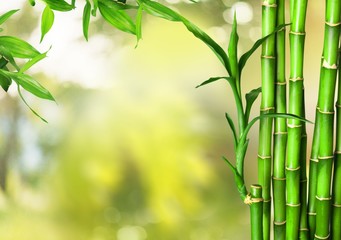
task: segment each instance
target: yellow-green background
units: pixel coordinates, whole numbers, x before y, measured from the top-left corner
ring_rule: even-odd
[[[174,23],[148,16],[143,17],[143,39],[135,49],[135,37],[116,31],[98,17],[90,24],[90,38],[88,43],[82,38],[81,17],[84,1],[77,1],[78,8],[71,13],[56,14],[55,25],[41,45],[39,20],[44,4],[38,1],[35,8],[30,7],[27,0],[4,1],[0,2],[1,13],[13,8],[22,8],[4,27],[2,34],[12,34],[23,38],[42,51],[46,51],[52,45],[48,58],[33,68],[30,72],[54,94],[57,104],[45,102],[25,94],[28,101],[49,123],[45,124],[33,115],[18,98],[15,86],[11,87],[9,94],[0,91],[1,114],[0,123],[0,162],[7,162],[7,167],[1,166],[1,182],[7,186],[0,193],[0,239],[13,240],[202,240],[249,239],[248,207],[239,199],[231,171],[221,159],[223,155],[234,162],[232,137],[224,117],[224,111],[235,115],[234,100],[226,82],[219,82],[195,90],[196,85],[213,76],[225,76],[221,64],[205,45],[195,38],[180,23]],[[322,2],[309,2],[307,20],[306,55],[305,74],[307,102],[307,118],[313,120],[315,109],[324,23],[323,19],[324,7]],[[178,1],[173,6],[207,32],[226,49],[231,25],[225,21],[230,7],[238,1],[230,0],[207,0],[196,4],[188,4]],[[240,53],[245,52],[261,34],[260,1],[249,1],[248,6],[253,12],[252,20],[240,25]],[[260,86],[260,53],[256,52],[242,74],[244,93]],[[247,155],[245,168],[248,185],[257,182],[257,167],[256,158],[258,125],[251,130],[249,151]],[[252,115],[257,116],[259,105],[257,100]],[[237,16],[248,17],[247,12],[239,11]],[[312,126],[310,124],[308,141],[310,142]]]

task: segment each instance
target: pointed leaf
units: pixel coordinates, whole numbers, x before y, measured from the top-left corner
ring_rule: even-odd
[[[237,48],[239,37],[237,33],[237,29],[236,12],[234,14],[234,19],[230,36],[229,44],[228,49],[228,55],[230,62],[232,74],[233,77],[237,78],[238,70],[238,59],[237,52],[238,46]]]
[[[53,25],[54,21],[54,13],[48,5],[47,4],[42,14],[41,23],[41,37],[40,42],[42,42],[44,37],[49,31]]]
[[[251,56],[258,48],[258,47],[262,45],[264,41],[275,33],[283,29],[286,26],[291,24],[283,24],[276,27],[274,31],[268,35],[256,41],[254,45],[253,45],[251,49],[242,55],[239,61],[239,68],[240,76],[242,71],[247,61]]]
[[[100,0],[100,4],[101,3],[105,5],[110,8],[112,8],[118,10],[137,9],[139,8],[139,6],[127,4],[123,3],[119,1],[105,0]]]
[[[21,86],[26,90],[38,97],[44,99],[55,101],[55,100],[49,91],[45,89],[42,85],[33,78],[30,76],[25,74],[9,72],[1,69],[0,70],[1,73],[11,77],[17,84]]]
[[[19,67],[16,63],[10,51],[10,50],[5,47],[0,45],[0,53],[7,61],[11,63],[12,67],[13,66],[18,72],[20,68]]]
[[[236,148],[238,144],[238,140],[236,130],[234,123],[232,119],[227,112],[226,114],[225,112],[225,117],[228,123],[233,134],[234,142],[234,144],[235,148]]]
[[[25,41],[15,37],[11,36],[0,36],[0,46],[2,46],[9,50],[11,54],[13,57],[22,58],[33,58],[41,53],[37,50],[35,48]]]
[[[47,52],[40,54],[26,62],[20,70],[19,73],[23,73],[29,69],[38,62],[45,58],[46,58],[48,51]]]
[[[70,11],[74,9],[75,7],[72,5],[63,0],[42,0],[53,10],[64,12]]]
[[[0,84],[1,86],[4,90],[5,91],[7,92],[9,88],[10,84],[11,86],[12,81],[10,77],[11,76],[9,76],[1,71],[0,72]]]
[[[86,1],[86,3],[84,7],[83,14],[83,34],[86,40],[87,42],[88,40],[88,32],[90,20],[91,5],[89,1]]]
[[[94,17],[96,17],[98,6],[98,0],[93,0],[93,4],[94,4],[93,8],[91,12],[91,15]]]
[[[136,33],[136,27],[130,16],[125,12],[121,10],[113,9],[115,8],[110,8],[104,4],[103,5],[100,1],[98,6],[101,14],[106,21],[118,29],[125,32],[131,33],[135,35]]]
[[[199,39],[207,45],[215,54],[224,66],[230,76],[232,76],[231,72],[231,68],[230,64],[229,59],[226,53],[212,38],[199,28],[188,20],[179,14],[167,7],[157,2],[152,1],[148,0],[139,0],[138,2],[143,5],[143,9],[148,13],[154,16],[166,19],[171,21],[182,22],[186,27],[195,37]]]
[[[261,93],[262,89],[260,86],[259,88],[251,90],[250,92],[245,95],[246,102],[245,115],[246,121],[248,122],[251,109],[254,102],[257,98],[260,93]]]
[[[219,80],[221,79],[224,79],[228,81],[229,82],[233,80],[233,78],[231,77],[213,77],[209,79],[196,86],[196,88],[199,88],[200,87]]]
[[[139,41],[142,37],[142,21],[143,7],[140,5],[137,12],[136,19],[136,33],[137,41],[136,48],[137,46]]]
[[[20,10],[18,9],[14,10],[12,10],[7,12],[0,16],[0,25],[2,24],[7,20],[15,13]]]

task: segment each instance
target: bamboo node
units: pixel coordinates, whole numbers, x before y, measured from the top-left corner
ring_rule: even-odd
[[[304,81],[304,78],[302,77],[297,77],[293,78],[289,78],[289,81],[294,82],[300,81]]]
[[[300,207],[301,205],[301,203],[295,204],[286,203],[287,206],[292,207]]]
[[[314,158],[310,158],[310,161],[318,163],[319,161],[319,160]]]
[[[252,198],[251,194],[249,193],[244,200],[244,202],[245,204],[250,206],[251,205],[254,203],[258,203],[263,201],[263,198]]]
[[[341,154],[341,151],[336,151],[333,153],[337,155]]]
[[[261,108],[260,111],[263,112],[273,110],[276,108],[272,107],[267,107],[265,108]]]
[[[302,127],[302,125],[288,124],[287,123],[287,127],[292,128],[298,128]]]
[[[265,160],[266,159],[271,159],[271,156],[262,156],[258,154],[258,156],[257,154],[258,158]]]
[[[285,132],[274,132],[274,135],[287,135],[289,133]]]
[[[264,203],[266,203],[271,202],[271,198],[266,200],[264,199],[262,199]]]
[[[332,156],[322,156],[324,157],[319,156],[318,159],[320,160],[324,160],[333,159],[334,157],[334,155],[330,155]]]
[[[286,180],[286,178],[282,178],[276,177],[273,176],[273,178],[272,176],[273,180],[284,181]]]
[[[332,204],[333,207],[337,208],[341,208],[341,204]]]
[[[309,229],[307,228],[300,228],[299,231],[309,231]]]
[[[337,103],[335,105],[336,108],[341,108],[341,105]]]
[[[319,236],[316,234],[313,236],[317,239],[321,239],[322,240],[329,239],[330,235],[330,232],[328,235],[324,237],[320,236]]]
[[[275,8],[277,7],[277,4],[273,3],[275,4],[270,4],[268,0],[262,2],[262,6],[266,7]]]
[[[325,24],[331,27],[335,27],[341,25],[341,22],[334,23],[326,22],[325,23]]]
[[[296,171],[300,169],[300,166],[299,166],[295,168],[286,167],[286,170],[289,171]]]
[[[288,34],[297,35],[303,36],[307,34],[304,32],[298,32],[290,31],[291,32]]]
[[[262,55],[261,58],[268,59],[276,59],[276,57],[275,56],[267,55]]]
[[[286,223],[286,221],[278,222],[274,221],[274,225],[280,226],[281,225],[285,225]]]
[[[288,83],[284,82],[278,82],[278,81],[274,83],[277,85],[286,85]]]
[[[324,111],[319,108],[317,110],[322,114],[333,114],[336,112],[332,111]]]
[[[307,214],[310,216],[316,216],[316,212],[308,212]]]
[[[316,196],[316,199],[320,201],[330,201],[331,199],[331,197],[320,197]]]
[[[335,69],[337,69],[337,65],[335,64],[330,65],[324,58],[324,60],[322,66],[327,69],[337,70]]]

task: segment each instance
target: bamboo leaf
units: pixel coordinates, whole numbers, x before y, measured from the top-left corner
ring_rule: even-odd
[[[98,0],[93,0],[93,6],[94,4],[92,11],[91,10],[91,15],[94,17],[96,17],[98,6]]]
[[[232,76],[231,72],[231,68],[230,64],[229,59],[226,53],[212,38],[199,28],[188,20],[179,14],[167,7],[157,2],[148,0],[138,0],[139,4],[143,4],[143,9],[148,13],[154,16],[177,22],[182,22],[185,26],[195,37],[199,39],[207,45],[215,54],[224,66],[230,76]]]
[[[17,86],[18,92],[20,97],[24,103],[31,111],[31,112],[39,118],[46,123],[48,123],[47,120],[46,120],[37,113],[27,102],[23,96],[21,92],[20,85]]]
[[[49,31],[53,25],[54,21],[54,13],[48,5],[47,4],[43,12],[41,22],[41,37],[40,42],[42,42],[44,37]]]
[[[2,46],[9,50],[11,54],[13,57],[22,58],[33,58],[41,53],[37,50],[35,48],[25,41],[15,37],[11,36],[0,36],[0,46]]]
[[[233,134],[234,142],[234,144],[235,148],[236,148],[238,144],[238,140],[236,130],[234,123],[232,119],[228,113],[225,113],[225,117],[228,123]]]
[[[55,101],[55,100],[49,91],[46,89],[38,82],[35,79],[28,75],[20,73],[16,73],[7,71],[0,69],[1,73],[8,76],[12,79],[19,85],[29,92],[38,97],[44,99]]]
[[[7,12],[0,16],[0,25],[2,24],[9,19],[12,15],[18,11],[20,10],[18,9],[14,10],[12,10]]]
[[[254,102],[257,98],[260,93],[261,93],[262,89],[261,87],[254,89],[250,91],[250,92],[245,95],[246,102],[245,115],[246,121],[248,122],[251,109]]]
[[[209,79],[196,86],[196,88],[199,88],[200,87],[219,80],[221,79],[224,79],[228,81],[228,82],[233,81],[233,78],[231,77],[213,77]]]
[[[11,78],[9,78],[11,77],[1,71],[0,72],[0,84],[1,86],[4,90],[5,91],[7,92],[12,82]]]
[[[110,8],[112,8],[118,10],[136,9],[137,9],[140,7],[135,5],[126,4],[120,1],[104,0],[99,0],[99,2],[105,5]]]
[[[239,37],[237,33],[237,29],[236,12],[234,14],[234,19],[230,36],[229,44],[228,49],[228,55],[230,62],[232,74],[232,76],[236,78],[237,77],[238,69],[238,59],[237,52],[238,46],[237,48]]]
[[[244,67],[247,61],[251,56],[258,48],[259,47],[263,44],[263,42],[275,33],[286,27],[284,26],[291,25],[289,24],[283,24],[276,27],[274,31],[268,35],[260,39],[255,42],[251,49],[242,55],[239,61],[239,74],[241,75],[242,70]]]
[[[88,32],[90,20],[91,5],[89,1],[86,1],[86,3],[84,7],[83,14],[83,34],[86,40],[87,42],[88,40]]]
[[[5,47],[0,45],[0,53],[7,61],[11,63],[12,67],[13,66],[18,72],[20,68],[19,67],[16,63],[10,51],[10,50]]]
[[[137,12],[136,19],[136,35],[137,39],[136,48],[137,46],[139,41],[142,37],[142,19],[143,11],[143,7],[140,5]]]
[[[46,58],[48,51],[47,52],[40,54],[35,57],[31,59],[23,65],[19,72],[20,73],[24,73],[26,71],[38,62],[45,58]]]
[[[115,8],[110,8],[106,5],[100,2],[99,2],[98,6],[101,14],[105,20],[113,26],[122,31],[134,34],[135,36],[136,32],[136,27],[130,16],[125,12],[121,10],[113,9]]]
[[[58,11],[65,12],[73,10],[75,7],[72,5],[63,0],[57,0],[59,1],[53,0],[42,0],[52,9]]]

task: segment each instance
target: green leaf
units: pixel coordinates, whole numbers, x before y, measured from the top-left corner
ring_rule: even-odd
[[[0,36],[0,46],[2,46],[9,50],[11,54],[13,57],[22,58],[33,58],[41,53],[37,50],[35,48],[25,41],[15,37],[11,36]]]
[[[219,80],[221,79],[224,79],[228,81],[229,82],[233,80],[233,78],[231,77],[213,77],[209,79],[196,86],[196,88],[199,88],[200,87]]]
[[[96,17],[98,6],[98,0],[93,0],[94,7],[93,8],[91,12],[92,16]]]
[[[76,0],[72,0],[71,3],[71,4],[75,9],[75,4]]]
[[[10,51],[10,50],[5,47],[0,45],[0,53],[7,61],[11,63],[12,67],[13,66],[18,72],[20,68],[19,67],[16,63]]]
[[[42,0],[52,9],[58,11],[65,12],[73,10],[75,7],[72,5],[63,0]]]
[[[5,73],[3,73],[0,69],[0,84],[1,86],[4,90],[5,91],[7,92],[12,82],[11,77],[9,76]]]
[[[105,5],[110,8],[112,8],[118,10],[136,9],[140,8],[139,7],[139,6],[127,4],[123,3],[119,1],[105,0],[99,0],[99,2]]]
[[[227,112],[226,114],[225,112],[225,117],[228,123],[233,134],[234,142],[234,144],[235,148],[236,148],[238,144],[238,140],[236,130],[234,123],[232,119]]]
[[[18,92],[20,97],[24,103],[31,111],[31,112],[39,118],[46,123],[48,123],[47,120],[46,120],[37,113],[27,102],[23,96],[21,92],[20,85],[17,86]]]
[[[254,45],[253,45],[251,49],[242,55],[239,61],[239,74],[241,75],[242,70],[244,67],[247,61],[251,56],[257,49],[258,47],[262,45],[264,41],[275,33],[286,27],[284,26],[291,25],[289,24],[283,24],[276,27],[274,31],[268,35],[256,41]]]
[[[236,13],[234,13],[234,19],[230,36],[229,44],[228,49],[228,55],[230,62],[232,74],[233,77],[237,78],[238,70],[238,59],[237,52],[238,46],[237,48],[239,37],[237,33],[237,28]]]
[[[113,9],[115,8],[110,8],[106,5],[100,2],[98,6],[101,14],[105,20],[113,26],[122,31],[134,34],[135,36],[136,32],[136,27],[130,16],[125,12],[121,10]]]
[[[38,62],[45,58],[46,58],[48,51],[47,52],[40,54],[26,62],[20,70],[19,73],[24,73],[26,71]]]
[[[53,25],[54,21],[54,13],[48,5],[47,4],[42,14],[41,25],[41,37],[40,42],[42,42],[45,35],[46,35]]]
[[[7,20],[15,13],[20,10],[18,9],[14,10],[12,10],[7,12],[4,14],[0,16],[0,25],[2,24]]]
[[[245,95],[246,103],[245,114],[246,122],[248,122],[250,113],[252,106],[252,105],[257,98],[260,93],[261,93],[262,89],[260,86],[259,88],[251,90],[250,92]]]
[[[143,11],[143,7],[140,5],[137,12],[136,19],[136,35],[137,39],[136,48],[137,46],[139,41],[142,37],[142,19]]]
[[[215,54],[224,66],[230,76],[232,76],[230,63],[228,57],[226,53],[212,38],[199,28],[188,20],[179,14],[167,7],[159,3],[153,1],[147,0],[138,0],[139,4],[143,4],[143,9],[148,13],[154,16],[177,22],[182,22],[186,27],[195,37],[199,39],[207,45]]]
[[[46,89],[38,82],[35,79],[28,75],[19,73],[10,72],[0,69],[0,72],[10,77],[19,85],[29,92],[38,97],[44,99],[55,101],[55,100],[49,91]]]
[[[35,6],[35,0],[28,0],[31,6]]]
[[[86,40],[87,42],[88,40],[88,32],[90,20],[91,5],[89,1],[87,1],[84,7],[83,14],[83,34]]]

